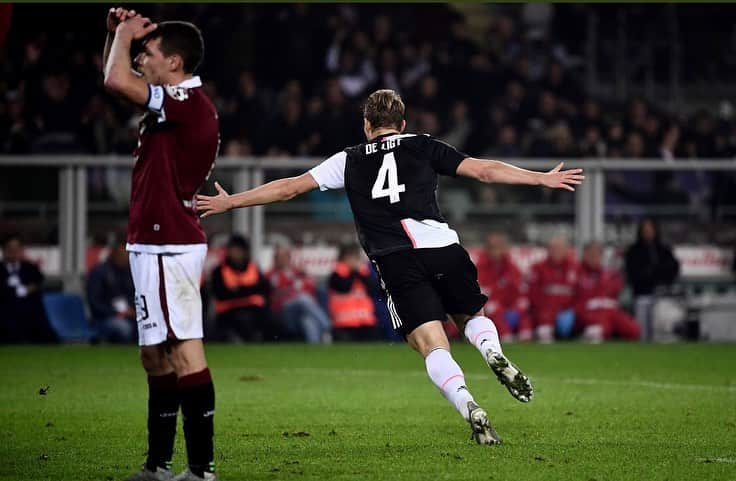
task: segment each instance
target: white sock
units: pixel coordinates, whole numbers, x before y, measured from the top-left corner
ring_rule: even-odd
[[[473,397],[466,386],[463,372],[450,353],[446,349],[439,348],[430,352],[425,361],[427,372],[434,385],[438,388],[446,399],[453,404],[459,413],[467,420],[469,416],[467,405],[468,401],[474,401]]]
[[[496,327],[492,320],[484,316],[480,316],[471,319],[467,322],[464,330],[465,338],[472,344],[485,356],[485,352],[489,348],[495,352],[503,353]]]

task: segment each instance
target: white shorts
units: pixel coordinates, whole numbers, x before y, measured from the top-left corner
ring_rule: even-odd
[[[140,346],[158,345],[168,340],[202,339],[203,335],[202,304],[200,292],[200,282],[208,245],[202,244],[185,253],[163,253],[129,252],[130,266],[135,288],[136,314]]]

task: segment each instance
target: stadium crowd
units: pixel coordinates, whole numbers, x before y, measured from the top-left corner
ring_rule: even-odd
[[[615,269],[603,260],[603,245],[597,242],[587,244],[579,259],[564,237],[553,237],[548,243],[545,257],[538,261],[524,274],[511,256],[506,234],[491,231],[475,258],[481,290],[489,297],[483,312],[495,322],[502,341],[550,343],[557,339],[579,338],[587,342],[597,343],[608,339],[639,340],[646,309],[657,289],[671,285],[678,277],[679,265],[670,248],[659,239],[655,224],[647,220],[642,223],[637,241],[625,251],[623,270]],[[349,341],[396,339],[377,275],[356,245],[345,245],[340,248],[331,273],[324,279],[314,279],[292,261],[291,246],[275,245],[271,269],[264,271],[251,257],[248,239],[234,234],[226,245],[219,262],[201,282],[206,339],[233,342],[251,342],[299,340],[313,344]],[[49,342],[64,338],[64,326],[50,321],[55,307],[43,299],[44,277],[36,265],[24,260],[21,237],[12,235],[3,242],[3,259],[0,264],[0,343]],[[136,309],[133,284],[124,243],[113,243],[103,260],[91,269],[86,280],[86,299],[91,341],[119,343],[135,342]],[[632,286],[635,304],[628,306],[638,313],[639,323],[619,303],[625,280]],[[458,334],[448,325],[449,334]]]
[[[325,156],[361,140],[360,104],[366,93],[380,86],[399,90],[407,102],[409,129],[434,134],[469,152],[502,157],[643,157],[664,158],[733,156],[736,148],[733,117],[720,118],[704,109],[687,118],[672,118],[663,108],[636,97],[622,104],[589,97],[580,82],[581,26],[576,9],[558,7],[555,15],[527,6],[502,9],[490,16],[490,23],[482,42],[469,34],[466,18],[449,6],[294,5],[271,6],[221,6],[186,7],[151,5],[143,8],[153,18],[188,18],[203,26],[208,47],[203,75],[209,93],[216,101],[222,121],[223,154],[232,155]],[[82,29],[61,31],[40,21],[24,26],[26,12],[19,8],[12,28],[24,31],[12,34],[1,64],[3,80],[0,84],[0,151],[8,153],[50,153],[71,152],[128,154],[134,142],[138,113],[104,93],[101,84],[101,44]]]
[[[202,26],[208,47],[202,75],[209,95],[214,99],[221,117],[222,155],[326,156],[362,140],[360,105],[366,93],[381,86],[398,90],[407,102],[408,130],[436,135],[470,154],[505,158],[522,157],[656,158],[660,159],[733,157],[736,152],[736,120],[727,105],[719,114],[702,109],[685,118],[673,117],[662,107],[635,96],[622,103],[589,95],[581,84],[585,10],[574,6],[510,6],[494,10],[482,39],[469,33],[467,17],[447,5],[403,6],[297,5],[201,6],[147,5],[142,9],[153,18],[183,18]],[[104,92],[101,83],[101,46],[80,26],[96,17],[81,9],[75,19],[81,28],[61,30],[49,20],[44,21],[17,7],[6,53],[0,62],[0,153],[76,153],[128,155],[135,142],[139,112]],[[714,205],[726,201],[736,181],[729,176],[628,174],[607,178],[613,200],[624,202]],[[93,199],[109,199],[111,187],[104,168],[89,169],[89,192]],[[1,190],[15,192],[10,184]]]

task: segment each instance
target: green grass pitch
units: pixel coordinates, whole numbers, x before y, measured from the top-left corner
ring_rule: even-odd
[[[736,345],[674,345],[660,346],[612,344],[591,346],[573,344],[508,346],[506,353],[529,374],[535,385],[535,398],[529,405],[516,402],[490,374],[478,353],[468,345],[456,344],[453,349],[477,401],[486,408],[505,444],[498,446],[478,446],[469,440],[469,428],[427,379],[421,359],[404,345],[343,345],[316,347],[293,345],[209,345],[207,350],[217,389],[216,462],[222,481],[269,480],[656,480],[736,480]],[[139,468],[144,459],[146,386],[135,347],[8,347],[0,348],[0,481],[68,480],[120,480]],[[177,471],[184,467],[185,458],[180,426],[174,463]]]

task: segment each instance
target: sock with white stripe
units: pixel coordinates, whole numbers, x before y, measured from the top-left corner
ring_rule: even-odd
[[[456,362],[448,351],[442,348],[438,348],[430,352],[425,359],[427,372],[434,385],[438,388],[446,399],[453,404],[460,414],[467,420],[469,416],[467,405],[469,401],[474,400],[465,383],[464,375],[460,367]]]
[[[483,316],[479,316],[471,319],[467,322],[464,331],[465,336],[469,342],[475,346],[479,350],[481,354],[485,356],[486,352],[489,348],[495,352],[503,353],[500,343],[497,329],[492,320]]]

